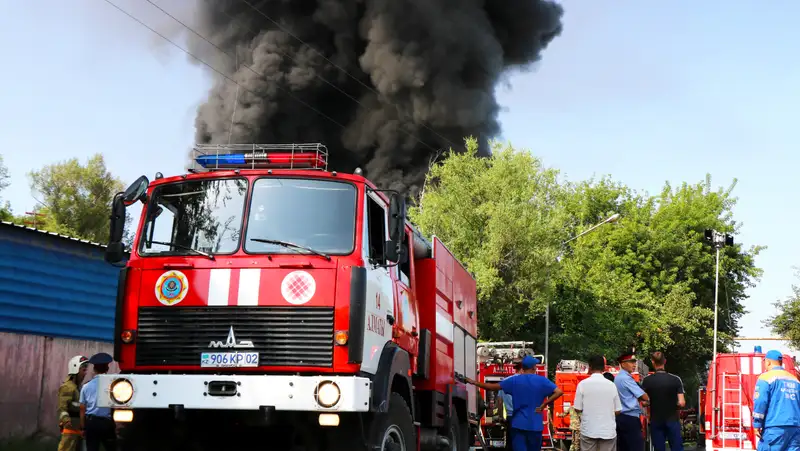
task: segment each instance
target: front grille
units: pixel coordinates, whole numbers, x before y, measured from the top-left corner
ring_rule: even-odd
[[[332,307],[205,307],[201,308],[143,307],[139,311],[136,352],[136,365],[200,365],[201,353],[210,351],[225,352],[238,351],[259,353],[260,366],[301,366],[330,367],[333,363],[333,339],[334,311]],[[225,343],[232,327],[236,342],[247,340],[253,342],[254,348],[209,348],[211,341]]]

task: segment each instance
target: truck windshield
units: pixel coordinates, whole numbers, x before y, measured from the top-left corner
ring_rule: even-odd
[[[248,182],[244,179],[221,179],[219,180],[196,180],[163,185],[155,188],[152,197],[148,202],[147,217],[140,242],[140,253],[147,255],[191,255],[200,252],[211,254],[230,254],[238,249]]]
[[[354,250],[356,205],[356,189],[354,185],[344,182],[287,178],[263,178],[254,181],[252,197],[244,246],[247,253],[310,253],[296,247],[260,242],[254,240],[267,240],[280,241],[306,247],[325,254],[334,255],[346,255]]]

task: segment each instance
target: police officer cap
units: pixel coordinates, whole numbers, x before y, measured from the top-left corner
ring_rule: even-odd
[[[101,352],[94,355],[89,359],[89,363],[95,365],[110,364],[113,360],[113,356],[103,352]]]
[[[527,370],[532,368],[536,365],[540,363],[539,360],[529,355],[526,355],[522,360],[521,362],[522,368]]]
[[[769,360],[780,361],[782,361],[783,357],[782,353],[780,351],[776,350],[771,350],[766,353],[765,358]]]

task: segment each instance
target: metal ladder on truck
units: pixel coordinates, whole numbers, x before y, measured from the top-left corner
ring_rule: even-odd
[[[744,409],[748,407],[743,405],[743,392],[742,375],[739,373],[723,373],[721,380],[721,395],[722,399],[721,412],[721,423],[718,430],[718,435],[720,442],[720,447],[726,448],[747,449],[753,449],[752,444],[744,427]]]
[[[555,445],[552,438],[552,431],[550,418],[552,409],[549,406],[542,412],[544,421],[544,425],[542,437],[542,449],[555,449]]]

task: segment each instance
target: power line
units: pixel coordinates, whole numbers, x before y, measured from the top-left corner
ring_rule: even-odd
[[[357,77],[351,74],[345,69],[339,66],[328,58],[314,47],[307,43],[284,27],[278,22],[252,4],[247,0],[240,0],[252,9],[260,14],[284,32],[291,36],[326,60],[330,64],[351,78],[362,86],[380,97],[381,95],[377,90],[363,82]],[[449,140],[425,124],[424,122],[419,122],[422,126],[455,148],[456,146]],[[399,108],[394,104],[396,111],[400,114]]]
[[[254,95],[257,95],[207,63],[169,39],[126,12],[108,0],[104,0],[163,38],[181,50],[236,84],[237,88],[243,89]],[[238,57],[233,56],[207,38],[151,0],[144,0],[204,41],[208,43],[221,52],[230,58],[235,58],[238,64]],[[275,87],[284,92],[313,111],[329,120],[343,129],[346,127],[299,98],[287,90],[282,88],[276,84]],[[346,96],[351,100],[362,107],[365,107],[358,100],[337,86],[315,73],[315,76]],[[410,132],[401,128],[401,131],[422,145],[427,147],[433,151],[437,150],[421,140]],[[244,67],[260,77],[264,78],[264,75],[246,64],[240,64]],[[295,60],[291,55],[281,52],[285,57]]]
[[[259,96],[254,92],[244,87],[230,77],[179,45],[170,39],[146,24],[114,3],[110,0],[104,0],[104,1],[157,35],[210,69],[232,82],[244,90],[256,96]],[[275,85],[276,88],[282,91],[297,101],[310,109],[316,113],[342,128],[345,129],[345,126],[301,99],[290,92],[290,91]]]
[[[227,52],[223,49],[182,21],[177,18],[172,14],[168,12],[151,0],[145,0],[153,6],[195,35],[209,44],[230,58],[236,58],[238,65],[238,57]],[[365,108],[363,104],[357,99],[339,87],[324,78],[315,72],[314,76],[338,91],[363,108]],[[401,131],[418,142],[420,144],[427,147],[433,151],[438,150],[424,142],[410,132],[401,128]],[[247,64],[242,63],[241,65],[253,73],[263,78],[265,75],[257,71]],[[296,62],[296,58],[285,52],[279,51],[286,57]],[[228,14],[229,17],[233,17]]]

